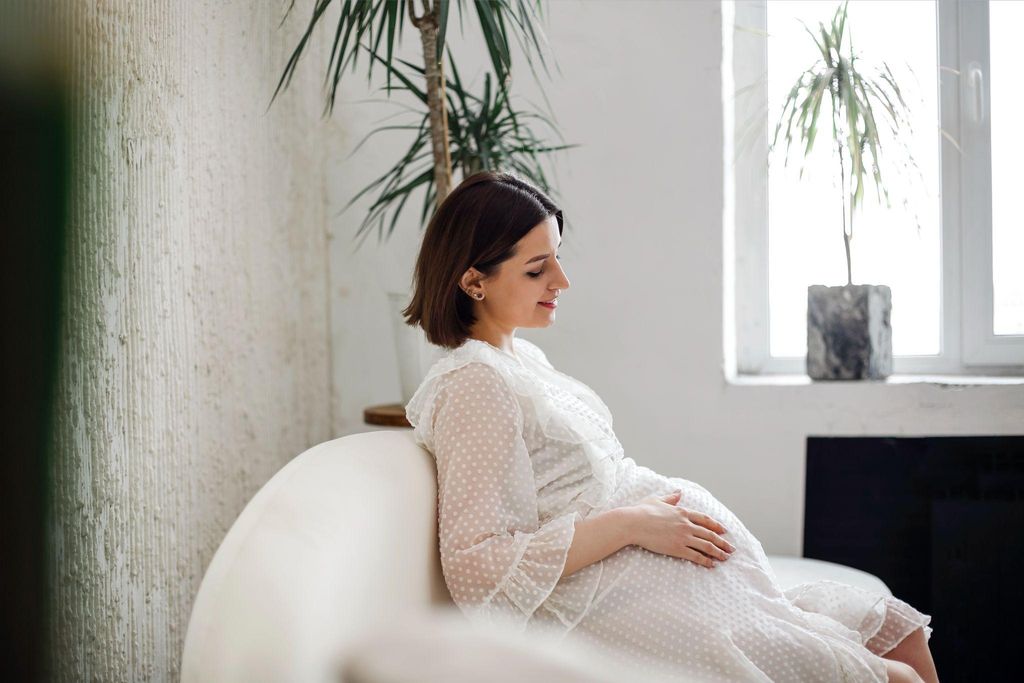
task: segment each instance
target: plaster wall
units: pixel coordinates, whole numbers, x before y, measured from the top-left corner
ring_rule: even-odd
[[[277,469],[305,448],[331,437],[324,162],[330,126],[322,121],[318,74],[306,70],[267,112],[274,86],[308,16],[302,6],[279,28],[289,0],[253,3],[240,0],[51,0],[32,5],[32,13],[63,68],[73,100],[72,181],[55,429],[52,514],[52,665],[55,681],[177,681],[182,646],[193,597],[212,554],[246,502]],[[317,40],[306,59],[325,60]]]
[[[582,145],[558,157],[554,179],[570,224],[560,254],[572,286],[561,296],[555,324],[545,329],[521,329],[516,333],[541,345],[555,366],[595,388],[613,411],[615,430],[628,455],[654,470],[700,482],[731,507],[761,540],[768,553],[801,554],[806,436],[810,435],[891,435],[1008,434],[1024,432],[1024,389],[1023,385],[975,386],[867,383],[738,385],[727,380],[727,290],[733,274],[726,267],[726,198],[723,179],[722,11],[717,0],[679,2],[563,0],[546,4],[546,32],[559,68],[543,85],[566,141]],[[362,214],[356,209],[332,222],[334,382],[338,431],[360,431],[363,406],[400,400],[385,289],[407,287],[421,234],[412,212],[380,248],[373,239],[353,256],[349,243]],[[383,136],[348,162],[331,162],[331,202],[338,206],[392,164],[408,143],[401,135],[390,141]],[[481,76],[487,58],[470,15],[465,38],[449,33],[466,81]],[[353,144],[394,107],[370,103],[346,108],[341,115]],[[516,90],[521,108],[543,103],[522,60],[517,61]],[[347,95],[353,101],[369,95],[351,86]]]

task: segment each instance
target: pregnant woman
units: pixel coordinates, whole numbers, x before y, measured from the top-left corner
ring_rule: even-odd
[[[560,295],[570,284],[557,256],[563,225],[562,212],[538,189],[511,174],[482,172],[469,177],[444,200],[425,231],[414,275],[415,295],[404,313],[409,324],[421,325],[430,341],[449,350],[434,364],[405,409],[416,438],[437,460],[439,547],[444,578],[455,603],[474,622],[499,621],[561,637],[578,638],[630,663],[641,681],[643,669],[681,681],[938,681],[928,644],[930,618],[899,599],[827,580],[781,590],[760,543],[731,511],[698,483],[657,473],[626,456],[613,431],[610,410],[589,386],[555,369],[538,346],[515,336],[516,329],[546,327],[554,322]]]

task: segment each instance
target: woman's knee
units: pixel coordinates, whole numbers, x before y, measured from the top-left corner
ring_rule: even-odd
[[[889,683],[923,683],[923,680],[917,672],[909,665],[899,661],[891,660],[885,660],[887,670],[887,674]]]

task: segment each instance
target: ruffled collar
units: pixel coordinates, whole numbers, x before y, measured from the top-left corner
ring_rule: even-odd
[[[521,364],[521,355],[523,351],[521,340],[517,337],[513,337],[513,348],[516,353],[511,353],[505,350],[495,346],[486,341],[470,337],[465,340],[462,346],[471,345],[483,345]]]
[[[456,363],[466,362],[471,359],[482,360],[492,365],[496,365],[513,370],[538,370],[535,366],[539,361],[535,354],[533,345],[527,340],[513,337],[513,354],[486,341],[468,337],[460,346],[450,350],[441,359],[450,359]]]

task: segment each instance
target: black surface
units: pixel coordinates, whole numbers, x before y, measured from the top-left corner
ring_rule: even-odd
[[[1024,633],[1019,621],[1024,606],[1024,436],[904,437],[807,437],[804,556],[836,562],[867,571],[881,578],[896,595],[932,617],[931,647],[941,681],[1016,680],[1020,666],[1017,648]]]
[[[0,564],[0,667],[5,681],[47,681],[48,546],[46,538],[49,487],[53,386],[57,360],[68,179],[68,140],[67,107],[60,88],[42,78],[12,78],[0,71],[0,293],[0,330],[0,386],[2,390],[3,419],[0,476],[4,489],[0,499],[0,546],[4,555]]]

